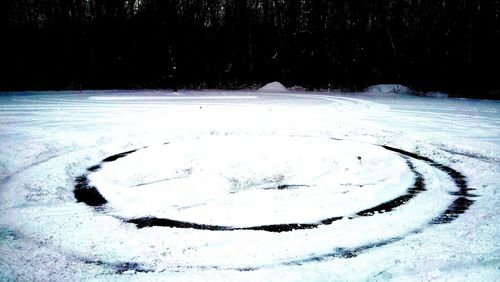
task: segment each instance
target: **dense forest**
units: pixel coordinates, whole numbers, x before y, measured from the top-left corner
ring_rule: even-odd
[[[0,90],[59,89],[150,88],[233,88],[254,86],[277,80],[288,86],[299,85],[312,89],[329,88],[356,90],[372,84],[385,83],[401,83],[421,91],[442,91],[461,96],[498,98],[500,87],[499,67],[500,63],[500,0],[232,0],[1,0],[0,5],[1,65]]]

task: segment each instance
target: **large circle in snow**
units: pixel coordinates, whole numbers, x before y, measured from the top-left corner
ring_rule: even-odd
[[[101,169],[88,175],[91,185],[95,186],[107,201],[108,213],[121,218],[153,217],[174,219],[185,222],[241,228],[266,225],[296,223],[315,223],[328,218],[351,215],[403,195],[415,181],[415,175],[402,157],[378,146],[350,141],[339,141],[326,138],[303,137],[227,136],[211,136],[193,140],[186,140],[145,148],[103,164]]]

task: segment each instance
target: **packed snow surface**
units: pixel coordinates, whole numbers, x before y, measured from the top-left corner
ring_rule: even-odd
[[[494,281],[500,276],[500,103],[496,101],[457,99],[430,99],[414,96],[328,93],[317,94],[277,93],[285,87],[272,83],[266,90],[230,92],[204,91],[183,91],[176,93],[156,91],[107,91],[6,93],[0,97],[0,280],[72,281],[77,280],[213,280],[282,280],[286,281],[413,280]]]
[[[289,91],[285,86],[278,82],[273,82],[269,83],[257,90],[260,92],[275,93],[289,92],[287,91]]]

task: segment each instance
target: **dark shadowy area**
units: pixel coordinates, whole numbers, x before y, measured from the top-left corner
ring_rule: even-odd
[[[76,177],[75,182],[74,191],[74,195],[77,202],[82,202],[90,206],[97,207],[104,205],[108,202],[101,194],[95,186],[90,185],[88,180],[87,175],[83,175]]]
[[[185,0],[3,0],[0,4],[1,67],[0,90],[106,89],[111,88],[236,88],[258,86],[277,79],[287,86],[300,85],[311,89],[330,88],[357,90],[377,83],[400,83],[422,91],[443,91],[458,96],[500,98],[500,85],[495,68],[500,64],[500,0],[459,0],[455,1],[435,0],[355,0],[219,0],[207,1]]]
[[[153,272],[153,270],[145,268],[145,267],[137,263],[133,262],[109,262],[97,260],[84,259],[83,262],[87,264],[91,264],[100,266],[104,266],[109,269],[118,274],[125,274],[129,272],[132,273],[144,273]]]
[[[128,155],[137,151],[137,149],[133,149],[135,150],[132,150],[124,152],[110,156],[102,160],[102,162],[111,162],[116,161],[116,160],[127,156]],[[92,167],[88,169],[91,170]]]

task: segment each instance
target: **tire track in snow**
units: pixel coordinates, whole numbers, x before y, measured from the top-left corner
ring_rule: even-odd
[[[431,219],[429,224],[446,224],[451,222],[467,211],[474,202],[471,198],[475,196],[469,193],[472,189],[468,187],[466,177],[452,168],[436,162],[429,158],[397,148],[384,145],[379,146],[385,149],[398,154],[405,158],[407,166],[416,176],[414,185],[408,189],[407,193],[396,198],[371,208],[357,212],[354,217],[350,215],[349,219],[355,219],[359,217],[369,217],[379,213],[389,212],[405,204],[420,193],[426,191],[424,176],[416,170],[411,160],[419,160],[446,173],[453,181],[458,191],[448,193],[457,197],[448,208],[438,216]],[[288,232],[307,229],[313,229],[323,225],[329,225],[343,218],[343,216],[324,219],[317,223],[298,223],[269,225],[238,228],[228,226],[210,225],[179,221],[162,218],[150,217],[127,219],[120,219],[127,223],[135,224],[139,229],[154,226],[211,231],[245,231]],[[325,254],[320,254],[301,259],[293,259],[278,263],[284,265],[300,265],[334,259],[346,259],[353,258],[367,251],[385,246],[402,240],[410,235],[421,233],[424,227],[419,227],[404,234],[355,247],[345,248],[340,246]],[[116,274],[122,274],[128,271],[143,272],[152,272],[156,271],[136,262],[114,263],[108,263],[100,261],[94,262],[86,260],[87,263],[96,263],[100,265],[108,265]],[[245,271],[252,271],[263,268],[273,267],[276,265],[264,265],[253,267],[230,267],[189,265],[189,266],[178,266],[174,268],[199,269],[204,270],[209,269]],[[136,149],[113,155],[103,159],[101,163],[112,162],[140,150]],[[87,172],[91,173],[101,169],[101,164],[88,167]],[[87,187],[89,195],[93,198],[95,192],[92,187]],[[94,206],[96,211],[100,211],[101,206]],[[75,192],[81,188],[75,187]],[[87,175],[83,175],[84,181]]]
[[[429,165],[442,171],[452,178],[459,190],[449,194],[458,197],[441,215],[431,220],[431,223],[435,224],[450,223],[464,213],[474,202],[472,198],[476,196],[469,193],[472,189],[468,187],[466,177],[459,172],[447,166],[438,163],[428,158],[400,149],[384,145],[379,147],[399,154],[408,160],[406,162],[408,167],[415,175],[415,183],[407,191],[407,193],[391,200],[380,204],[374,207],[357,212],[354,216],[349,215],[327,218],[314,223],[307,222],[301,223],[294,223],[278,224],[244,227],[238,227],[218,225],[203,224],[149,216],[129,219],[122,218],[123,222],[134,224],[139,228],[154,227],[154,226],[176,228],[182,228],[213,231],[231,231],[248,230],[274,232],[289,232],[297,230],[312,229],[324,225],[328,225],[345,217],[352,219],[359,217],[363,217],[372,216],[376,214],[389,212],[405,204],[413,198],[419,193],[425,191],[425,180],[422,174],[417,171],[409,159],[413,159],[423,161]],[[74,195],[78,202],[83,202],[89,206],[98,207],[105,205],[107,201],[99,192],[97,188],[89,184],[88,175],[100,169],[102,164],[98,164],[88,168],[87,173],[80,176],[75,179],[75,184]],[[106,157],[100,163],[107,163],[115,161],[147,147],[131,150]]]

